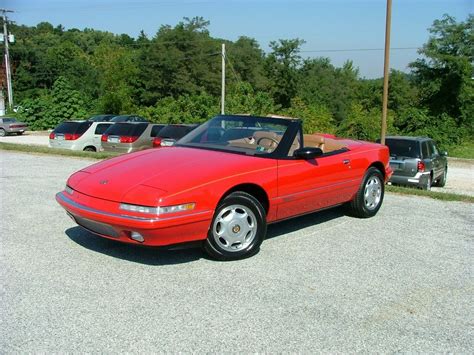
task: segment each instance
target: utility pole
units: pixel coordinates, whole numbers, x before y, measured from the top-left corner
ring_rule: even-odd
[[[224,115],[225,113],[225,58],[226,54],[225,45],[223,42],[222,47],[222,51],[221,55],[222,59],[222,69],[221,88],[221,114]]]
[[[5,46],[5,56],[4,54],[5,62],[6,78],[7,82],[8,102],[9,110],[13,110],[13,94],[11,78],[11,73],[9,53],[9,41],[10,37],[8,33],[7,26],[7,18],[6,13],[10,12],[10,13],[14,12],[12,10],[0,9],[3,15],[3,38]]]
[[[389,73],[389,64],[390,44],[391,16],[392,0],[387,0],[386,19],[385,43],[384,66],[383,94],[382,120],[381,131],[381,144],[385,144],[385,138],[387,126],[388,95]]]

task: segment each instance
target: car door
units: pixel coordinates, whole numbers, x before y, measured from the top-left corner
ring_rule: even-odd
[[[341,152],[333,154],[328,154],[309,160],[291,158],[278,160],[278,187],[279,205],[277,213],[277,218],[282,219],[290,217],[295,215],[302,214],[339,204],[348,200],[353,196],[354,189],[351,183],[354,174],[351,168],[351,164],[349,152]]]

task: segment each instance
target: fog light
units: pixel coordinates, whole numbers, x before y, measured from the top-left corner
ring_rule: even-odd
[[[144,238],[140,233],[132,231],[130,236],[131,238],[132,239],[141,243],[144,242]]]

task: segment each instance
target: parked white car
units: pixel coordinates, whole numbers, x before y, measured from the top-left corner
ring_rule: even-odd
[[[67,121],[58,125],[49,136],[49,146],[53,148],[57,148],[84,151],[95,151],[97,152],[101,150],[101,136],[110,126],[114,124],[113,122],[103,122],[81,121]]]

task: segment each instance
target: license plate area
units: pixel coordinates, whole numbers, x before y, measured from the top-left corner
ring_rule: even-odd
[[[115,136],[109,136],[108,138],[108,142],[111,143],[118,143],[120,142],[120,138]]]
[[[119,238],[119,233],[113,228],[110,225],[94,221],[68,213],[69,216],[80,226],[86,229],[95,234],[103,235],[114,238]]]

